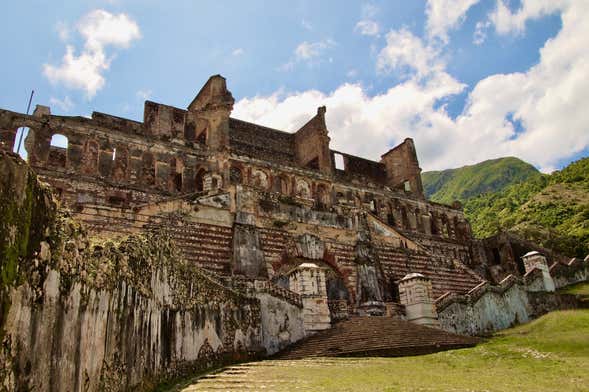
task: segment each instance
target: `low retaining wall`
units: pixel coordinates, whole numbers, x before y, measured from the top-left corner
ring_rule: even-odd
[[[483,282],[465,295],[447,294],[439,298],[436,303],[440,325],[442,329],[460,334],[471,335],[484,335],[513,326],[517,324],[526,322],[550,311],[580,307],[580,303],[576,296],[544,291],[544,283],[542,273],[539,269],[534,269],[525,275],[523,279],[510,275],[497,285],[491,285],[487,282]],[[550,270],[557,287],[560,288],[583,281],[587,281],[588,262],[586,258],[586,261],[574,261],[569,265],[561,264],[552,266]]]

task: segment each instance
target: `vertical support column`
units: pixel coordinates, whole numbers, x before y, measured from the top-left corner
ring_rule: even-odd
[[[423,275],[418,273],[412,273],[405,276],[399,283],[400,302],[405,306],[407,320],[415,323],[433,327],[439,327],[438,316],[433,299],[431,280]]]
[[[542,274],[544,286],[544,290],[551,292],[555,291],[555,284],[550,274],[548,264],[545,256],[540,253],[536,251],[531,251],[526,254],[522,257],[526,273],[526,274],[530,272],[535,269],[541,270]]]
[[[288,273],[290,290],[301,295],[303,302],[303,311],[304,325],[306,333],[310,333],[321,330],[327,329],[331,327],[331,320],[327,300],[326,284],[324,271],[318,265],[311,263],[303,263]]]

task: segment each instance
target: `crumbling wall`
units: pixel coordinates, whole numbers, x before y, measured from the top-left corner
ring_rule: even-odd
[[[438,300],[436,304],[438,311],[438,318],[442,329],[456,333],[470,335],[483,335],[528,321],[532,312],[527,296],[527,292],[523,286],[510,281],[499,287],[483,286],[485,288],[478,288],[483,292],[473,295],[457,296],[447,302]]]
[[[560,288],[577,283],[589,280],[589,254],[584,260],[576,259],[571,259],[568,263],[556,262],[550,266],[550,273],[553,278],[556,288]]]
[[[492,285],[486,282],[480,284],[465,295],[447,294],[437,299],[436,304],[440,325],[445,330],[456,333],[470,335],[483,335],[510,327],[514,325],[526,322],[550,311],[575,308],[581,306],[579,299],[573,295],[542,291],[545,287],[541,270],[535,269],[527,273],[522,280],[511,274],[497,285]],[[571,279],[568,284],[573,284],[577,282],[575,273],[570,273]],[[575,270],[582,268],[576,266]]]
[[[260,300],[261,307],[262,329],[262,338],[263,344],[268,354],[271,355],[283,349],[289,345],[305,337],[305,329],[303,323],[303,311],[302,306],[298,306],[276,296],[271,295],[267,293],[260,293],[255,296]]]
[[[382,156],[381,162],[385,167],[388,185],[392,188],[397,188],[404,189],[412,193],[419,198],[424,198],[423,189],[420,173],[421,173],[414,143],[412,139],[408,138],[402,143],[390,150]]]
[[[225,288],[195,267],[184,262],[166,237],[156,233],[133,236],[117,244],[112,242],[92,243],[78,225],[68,217],[58,212],[49,190],[37,182],[36,177],[19,158],[2,153],[0,157],[0,229],[2,233],[0,247],[2,283],[0,289],[2,309],[0,324],[2,347],[0,354],[0,384],[4,390],[64,391],[114,391],[132,389],[149,389],[164,379],[253,355],[262,349],[260,301]]]

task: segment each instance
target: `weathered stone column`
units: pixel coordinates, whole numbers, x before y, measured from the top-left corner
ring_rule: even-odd
[[[550,274],[548,264],[545,256],[540,253],[536,251],[531,251],[526,254],[522,257],[524,264],[526,274],[535,269],[539,269],[542,273],[543,280],[544,286],[544,290],[550,292],[555,291],[555,284],[551,275]]]
[[[306,333],[327,329],[331,327],[331,323],[330,314],[327,301],[327,294],[325,280],[325,274],[322,268],[312,263],[303,263],[288,273],[290,290],[301,295],[303,303],[303,309],[304,325]]]
[[[407,320],[415,323],[433,327],[439,327],[438,317],[433,298],[431,280],[423,275],[418,273],[410,273],[403,278],[399,283],[400,302],[405,306]]]

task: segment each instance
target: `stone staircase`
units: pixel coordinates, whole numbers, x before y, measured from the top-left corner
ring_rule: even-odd
[[[331,329],[320,332],[292,346],[288,349],[276,355],[277,359],[299,359],[313,357],[357,356],[406,356],[426,354],[452,349],[471,347],[478,343],[479,339],[449,333],[439,329],[431,328],[388,317],[352,317],[351,319],[335,324]]]

